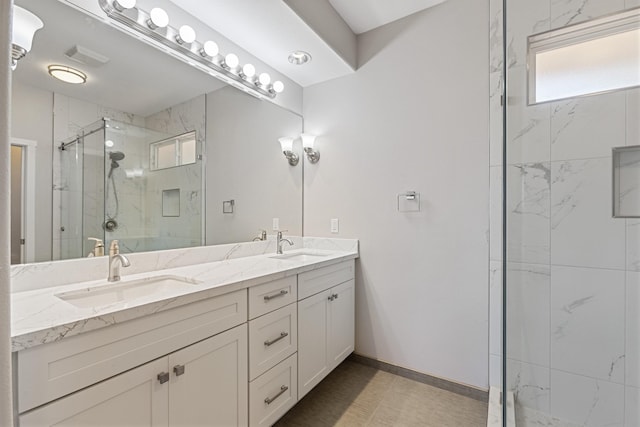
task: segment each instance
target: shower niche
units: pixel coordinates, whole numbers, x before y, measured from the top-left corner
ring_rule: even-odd
[[[613,166],[612,164],[613,175],[612,184],[613,206],[613,218],[640,218],[640,145],[636,146],[630,146],[613,148],[612,152]]]
[[[199,146],[195,131],[173,135],[114,120],[104,118],[79,130],[76,136],[59,143],[57,153],[58,161],[54,161],[54,173],[57,183],[54,187],[54,202],[59,207],[54,209],[54,236],[53,247],[54,259],[67,259],[87,256],[93,248],[92,238],[99,238],[107,243],[118,238],[122,252],[137,252],[202,245],[203,175]],[[166,188],[181,188],[181,192],[172,193],[171,205],[184,207],[177,216],[173,207],[167,216]],[[163,153],[162,166],[158,164],[158,148]],[[168,153],[172,148],[174,154],[170,161]]]

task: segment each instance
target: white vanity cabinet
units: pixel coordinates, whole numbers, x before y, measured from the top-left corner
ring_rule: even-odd
[[[298,275],[298,294],[300,298],[298,305],[298,398],[300,399],[305,395],[346,358],[354,349],[354,261],[348,261]]]
[[[80,425],[148,425],[172,426],[195,425],[247,425],[248,373],[247,290],[240,290],[65,339],[20,351],[17,356],[19,417],[21,426]]]
[[[21,415],[20,427],[97,425],[122,426],[178,426],[197,425],[242,426],[247,424],[247,392],[246,388],[247,374],[247,328],[244,324],[99,383]]]

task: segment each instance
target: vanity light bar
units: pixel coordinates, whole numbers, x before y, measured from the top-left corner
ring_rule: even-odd
[[[184,25],[180,30],[169,25],[157,25],[150,13],[136,7],[122,7],[122,1],[114,0],[98,0],[100,6],[109,18],[171,49],[173,54],[177,53],[190,64],[194,65],[214,76],[258,98],[266,97],[272,99],[279,93],[283,91],[284,85],[279,80],[272,84],[267,80],[268,74],[262,73],[257,80],[252,73],[243,72],[244,67],[235,64],[231,67],[224,61],[238,57],[233,54],[223,55],[211,47],[216,43],[210,42],[201,43],[194,38],[190,43],[191,35],[185,39],[185,27],[192,28]],[[217,52],[213,57],[201,52],[209,53]]]

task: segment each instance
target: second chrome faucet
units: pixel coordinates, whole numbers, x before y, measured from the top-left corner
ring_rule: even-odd
[[[118,240],[113,240],[110,245],[109,252],[109,267],[108,282],[115,282],[121,280],[120,273],[120,264],[123,267],[130,267],[130,262],[126,256],[120,254],[119,248],[119,244]]]
[[[295,244],[291,240],[287,238],[283,238],[283,234],[282,236],[283,231],[287,231],[285,230],[281,231],[277,231],[276,239],[277,247],[277,254],[283,254],[282,244],[283,242],[287,242],[291,247]]]

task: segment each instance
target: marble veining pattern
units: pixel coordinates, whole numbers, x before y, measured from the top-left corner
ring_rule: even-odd
[[[56,297],[57,293],[84,289],[107,284],[105,278],[71,284],[54,286],[12,293],[12,350],[16,351],[37,345],[55,341],[112,324],[119,323],[207,298],[307,271],[323,266],[358,257],[357,240],[308,239],[306,250],[313,250],[324,256],[315,261],[304,261],[271,258],[275,253],[273,241],[225,245],[217,250],[207,251],[203,247],[146,254],[132,254],[130,258],[133,267],[138,260],[145,264],[144,271],[131,272],[123,270],[123,280],[135,280],[158,275],[164,274],[190,278],[202,282],[196,286],[177,287],[133,300],[90,308],[78,308]],[[88,271],[97,270],[107,274],[106,256],[100,259],[74,260],[12,267],[12,275],[16,280],[40,284],[49,277],[52,270],[62,271],[59,267]],[[214,261],[210,258],[202,260],[202,256],[206,251],[207,255],[218,254],[218,260]],[[163,258],[168,262],[154,265],[154,257],[156,262]],[[170,263],[183,265],[179,267],[170,267]],[[297,243],[301,245],[302,239],[297,237]],[[351,248],[342,251],[336,248]],[[265,254],[267,248],[274,249]],[[238,257],[242,251],[245,257]]]

